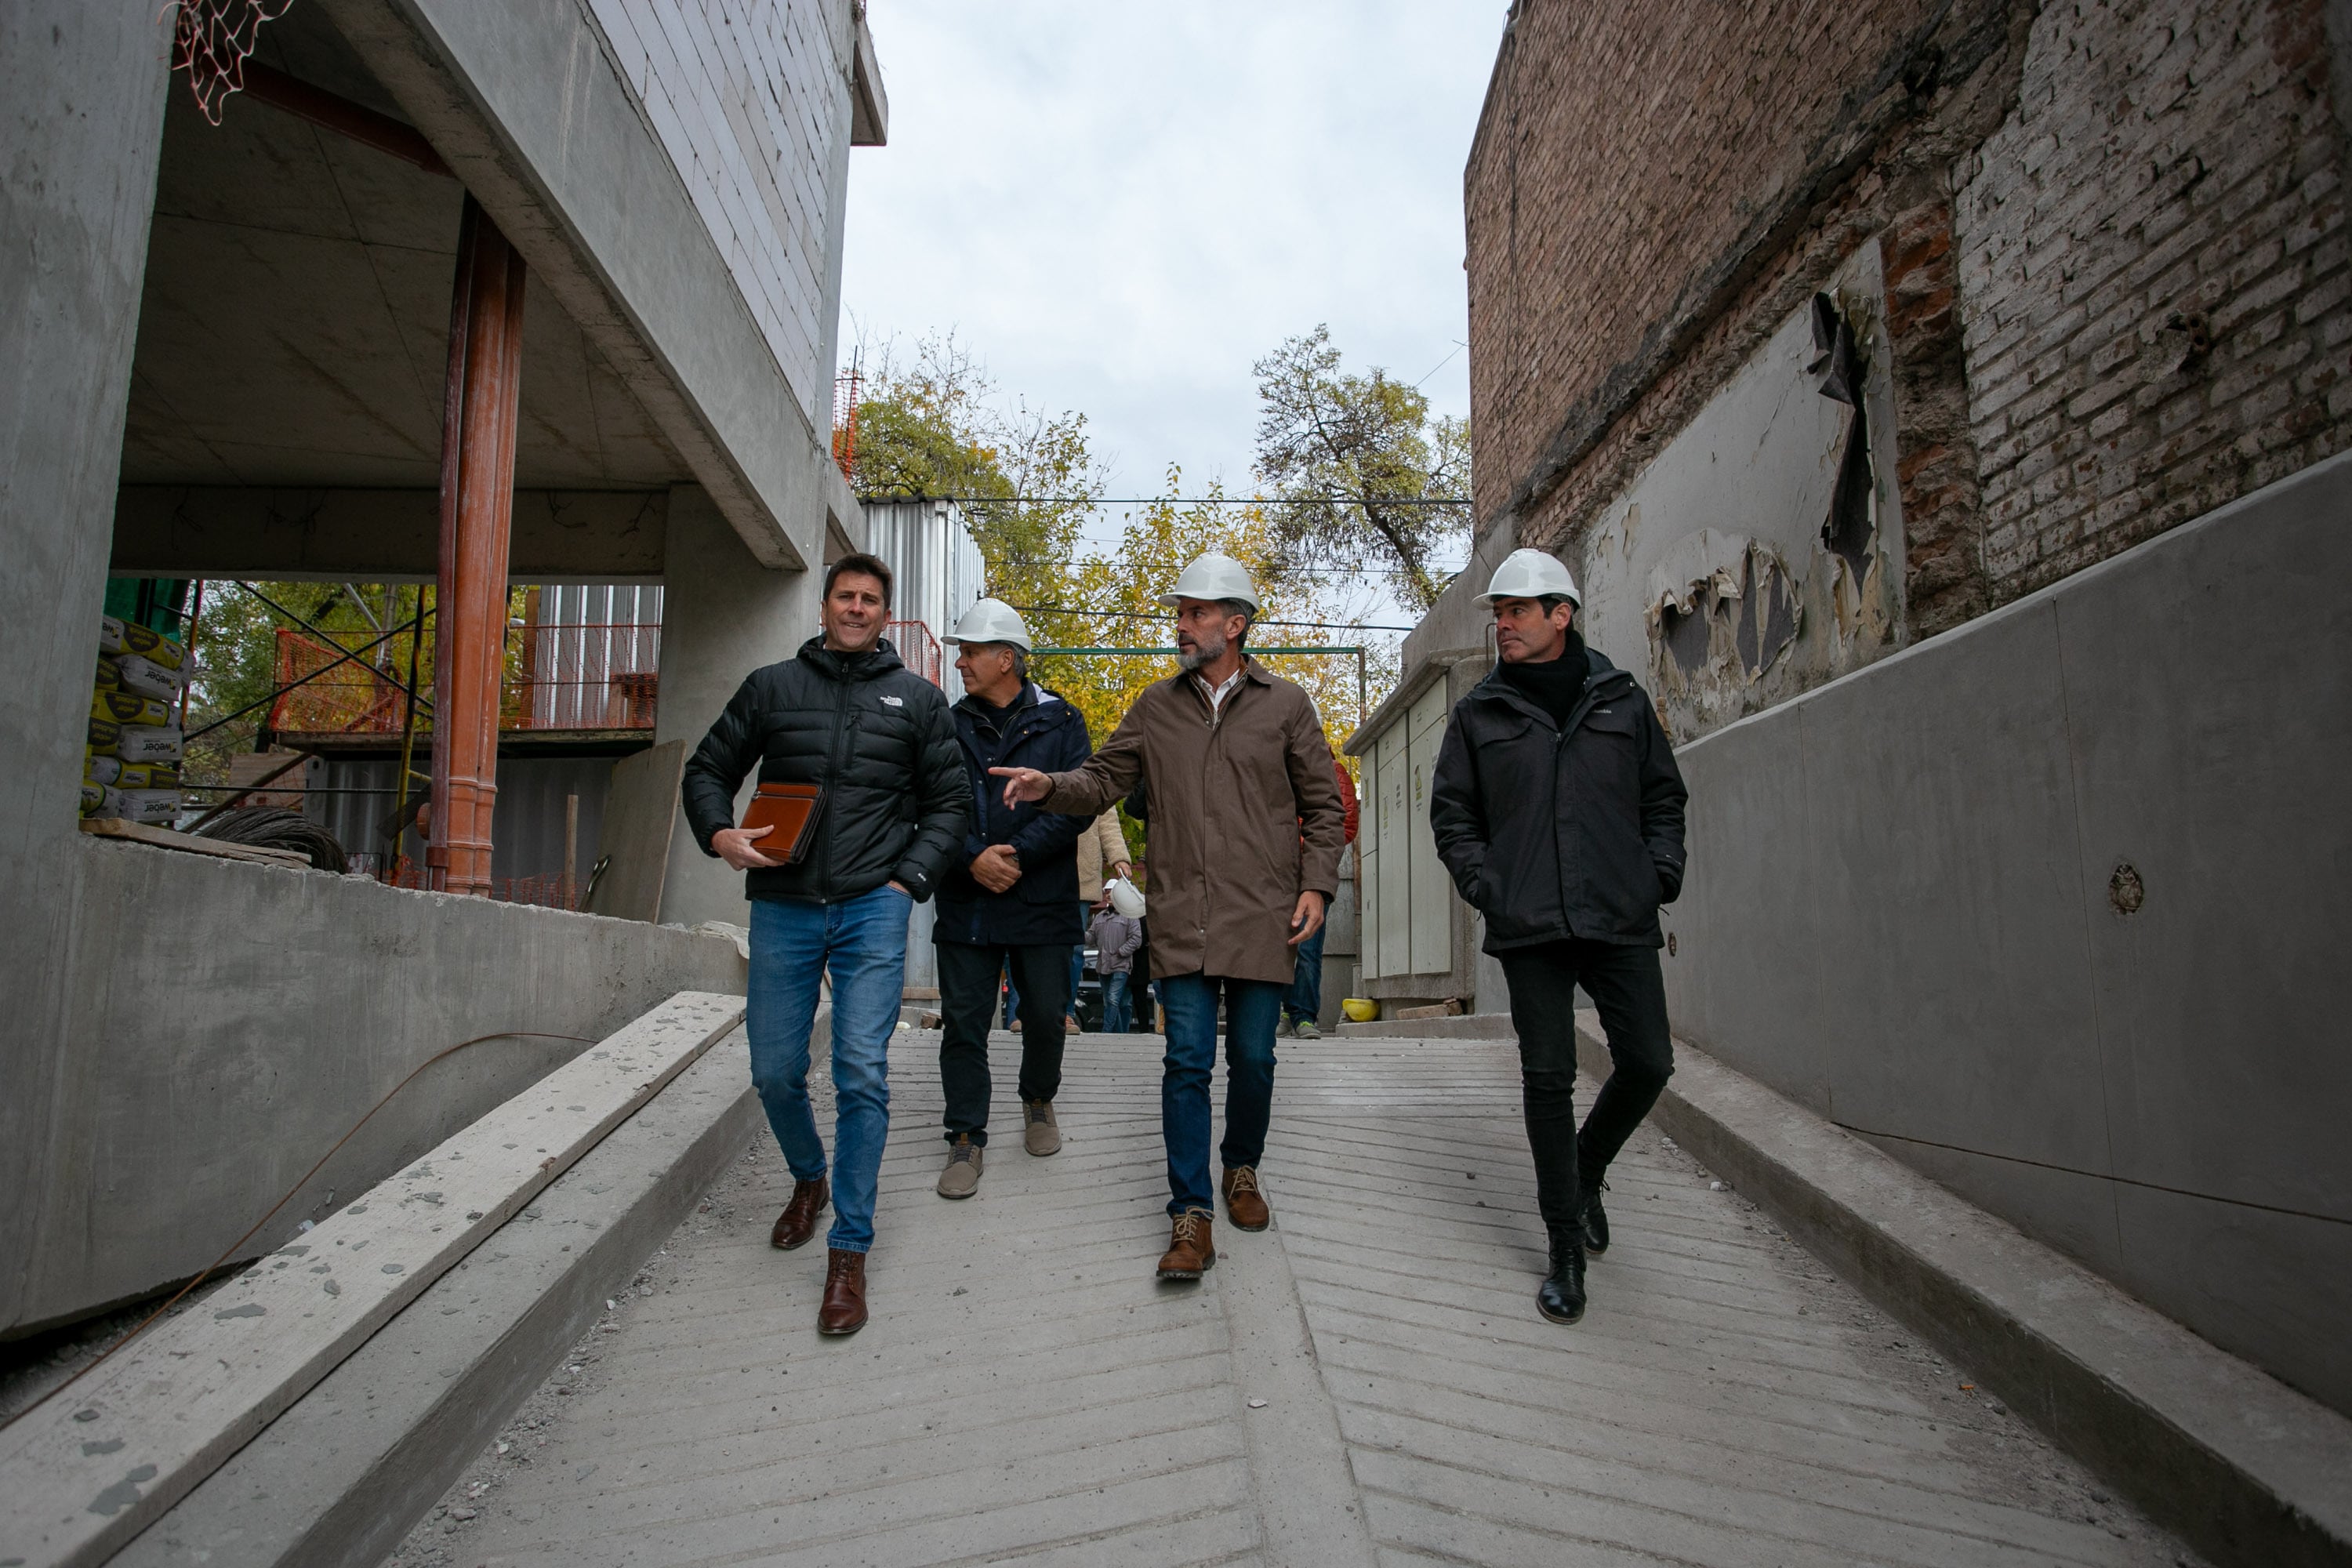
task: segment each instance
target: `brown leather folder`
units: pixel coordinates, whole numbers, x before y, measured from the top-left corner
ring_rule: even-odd
[[[814,837],[814,830],[820,815],[823,796],[820,787],[812,784],[764,783],[760,785],[740,825],[745,830],[769,826],[775,830],[754,843],[753,847],[769,858],[796,865],[803,859]]]

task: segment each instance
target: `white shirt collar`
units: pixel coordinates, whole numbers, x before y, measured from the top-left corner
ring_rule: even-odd
[[[1193,672],[1195,679],[1210,701],[1213,714],[1221,711],[1222,704],[1241,683],[1246,666],[1239,668],[1221,684],[1212,687],[1207,679],[1197,671]]]

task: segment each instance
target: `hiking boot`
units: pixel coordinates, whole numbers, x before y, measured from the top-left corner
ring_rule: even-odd
[[[836,1336],[853,1334],[864,1326],[867,1320],[865,1275],[866,1254],[833,1248],[828,1252],[828,1270],[818,1321],[819,1333]]]
[[[1277,1037],[1293,1037],[1296,1034],[1296,1024],[1289,1015],[1284,1014],[1278,1019],[1276,1032]]]
[[[1212,1239],[1213,1215],[1202,1209],[1190,1209],[1172,1217],[1171,1246],[1158,1264],[1158,1278],[1163,1280],[1195,1280],[1214,1265],[1215,1254]]]
[[[1320,1037],[1319,1026],[1314,1018],[1302,1018],[1297,1021],[1292,1032],[1295,1037],[1302,1039],[1317,1039]]]
[[[1606,1252],[1610,1244],[1609,1224],[1600,1194],[1609,1187],[1604,1180],[1594,1180],[1584,1186],[1580,1215],[1586,1253],[1596,1256]]]
[[[967,1134],[959,1136],[952,1144],[946,1166],[937,1184],[937,1193],[944,1198],[961,1199],[973,1195],[980,1182],[983,1164],[982,1148]]]
[[[1255,1168],[1245,1166],[1230,1168],[1224,1172],[1221,1184],[1230,1221],[1239,1229],[1248,1232],[1264,1231],[1270,1223],[1270,1209],[1263,1194]]]
[[[1058,1152],[1063,1143],[1051,1100],[1024,1101],[1025,1117],[1024,1147],[1032,1156],[1049,1156]]]
[[[821,1177],[812,1181],[796,1181],[787,1205],[772,1229],[771,1246],[782,1249],[793,1249],[803,1245],[812,1237],[817,1218],[826,1207],[829,1198],[829,1181]]]
[[[1580,1226],[1552,1229],[1549,1234],[1550,1272],[1538,1287],[1537,1300],[1541,1314],[1551,1321],[1572,1325],[1583,1317],[1586,1306],[1584,1240]]]

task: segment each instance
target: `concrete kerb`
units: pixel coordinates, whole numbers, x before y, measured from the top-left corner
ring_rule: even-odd
[[[205,1562],[306,1568],[323,1563],[373,1568],[433,1506],[569,1350],[765,1123],[749,1078],[748,1047],[740,1027],[581,1159],[518,1217],[437,1282],[115,1558],[118,1568],[189,1568]],[[829,1051],[829,1007],[817,1015],[814,1071]]]
[[[1979,1210],[1873,1146],[1677,1040],[1675,1075],[1653,1115],[1654,1122],[1890,1314],[1910,1325],[2057,1443],[2221,1564],[2352,1565],[2352,1423],[2146,1307],[2088,1270]],[[1595,1014],[1579,1014],[1580,1056],[1588,1073],[1605,1074],[1608,1061]]]

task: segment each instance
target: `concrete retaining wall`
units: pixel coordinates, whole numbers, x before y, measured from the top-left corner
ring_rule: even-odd
[[[47,1057],[54,1068],[48,1113],[28,1131],[29,1178],[8,1205],[29,1234],[0,1336],[79,1315],[195,1273],[237,1238],[387,1090],[444,1047],[498,1030],[584,1037],[489,1040],[429,1069],[357,1135],[248,1246],[254,1253],[281,1243],[301,1220],[329,1211],[678,989],[742,992],[744,965],[728,941],[635,922],[383,887],[366,879],[235,862],[116,842],[84,840],[76,845],[74,897],[54,917],[68,935],[57,1036],[17,1035],[10,1048]]]
[[[2343,808],[2352,763],[2352,459],[2333,459],[1951,632],[1687,746],[1678,754],[1691,788],[1690,881],[1667,920],[1676,945],[1666,969],[1676,1031],[2084,1262],[2205,1336],[2344,1411],[2352,1400],[2352,1142],[2343,1135],[2352,1069],[2336,984],[2352,921],[2352,816]]]

